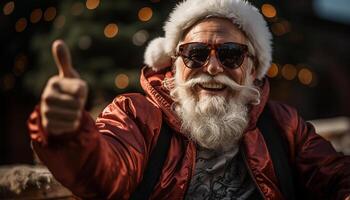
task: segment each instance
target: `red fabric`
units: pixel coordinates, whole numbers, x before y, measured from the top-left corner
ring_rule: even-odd
[[[161,85],[165,72],[156,73],[144,67],[141,77],[141,84],[147,96],[139,94],[126,94],[116,97],[112,103],[108,105],[100,115],[95,123],[88,114],[84,113],[79,130],[75,133],[70,133],[58,138],[50,138],[41,127],[39,109],[35,110],[28,121],[28,125],[34,148],[40,158],[48,167],[56,178],[78,196],[85,198],[110,199],[128,199],[140,181],[151,151],[156,143],[164,119],[174,131],[168,157],[164,165],[159,183],[156,186],[150,199],[158,199],[177,200],[183,198],[188,187],[195,165],[196,149],[194,143],[188,140],[186,136],[180,132],[180,122],[171,109],[172,102],[167,90]],[[316,134],[312,126],[301,119],[295,110],[285,105],[274,102],[268,102],[269,88],[268,80],[265,80],[262,89],[262,99],[260,104],[250,109],[250,122],[243,137],[241,145],[245,160],[253,177],[265,199],[283,199],[282,195],[278,188],[277,178],[274,172],[272,162],[262,135],[256,127],[256,122],[259,116],[267,102],[279,124],[284,131],[283,136],[289,144],[290,153],[289,158],[291,166],[297,170],[298,176],[298,184],[308,192],[321,199],[344,199],[346,194],[350,194],[350,159],[335,152],[330,143]]]

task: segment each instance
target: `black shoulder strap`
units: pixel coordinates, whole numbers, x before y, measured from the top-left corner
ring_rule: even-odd
[[[277,125],[276,119],[272,115],[270,110],[267,104],[264,110],[259,119],[257,125],[261,132],[264,138],[269,152],[272,159],[273,164],[277,178],[279,182],[280,188],[282,193],[287,200],[295,200],[295,191],[292,171],[288,161],[287,147],[286,141],[284,140],[279,132],[283,130]]]
[[[152,152],[149,158],[148,163],[145,169],[141,183],[137,187],[133,194],[131,195],[130,200],[146,200],[148,199],[160,177],[162,170],[168,151],[170,144],[171,137],[172,135],[169,127],[166,122],[163,122],[159,137],[157,143]]]

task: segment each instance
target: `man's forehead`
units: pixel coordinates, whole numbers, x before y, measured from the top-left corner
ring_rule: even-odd
[[[215,18],[210,18],[201,21],[192,26],[185,35],[184,40],[200,37],[210,36],[221,37],[229,38],[241,41],[244,41],[246,38],[244,34],[237,26],[227,19]]]

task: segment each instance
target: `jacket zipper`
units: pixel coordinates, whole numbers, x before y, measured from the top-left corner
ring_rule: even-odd
[[[242,156],[248,170],[248,172],[253,180],[261,195],[262,195],[263,199],[266,199],[264,194],[258,184],[248,163],[245,152],[243,148],[241,148]]]

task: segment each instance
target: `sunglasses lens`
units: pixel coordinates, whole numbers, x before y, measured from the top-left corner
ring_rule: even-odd
[[[197,68],[202,67],[205,63],[207,59],[210,52],[210,50],[206,45],[198,43],[190,43],[182,46],[181,51],[181,52],[185,65],[190,68]]]
[[[240,66],[243,62],[244,58],[244,53],[245,55],[246,50],[245,46],[241,46],[234,43],[226,43],[221,45],[220,45],[217,50],[218,57],[222,65],[223,65],[228,68],[236,68]]]

